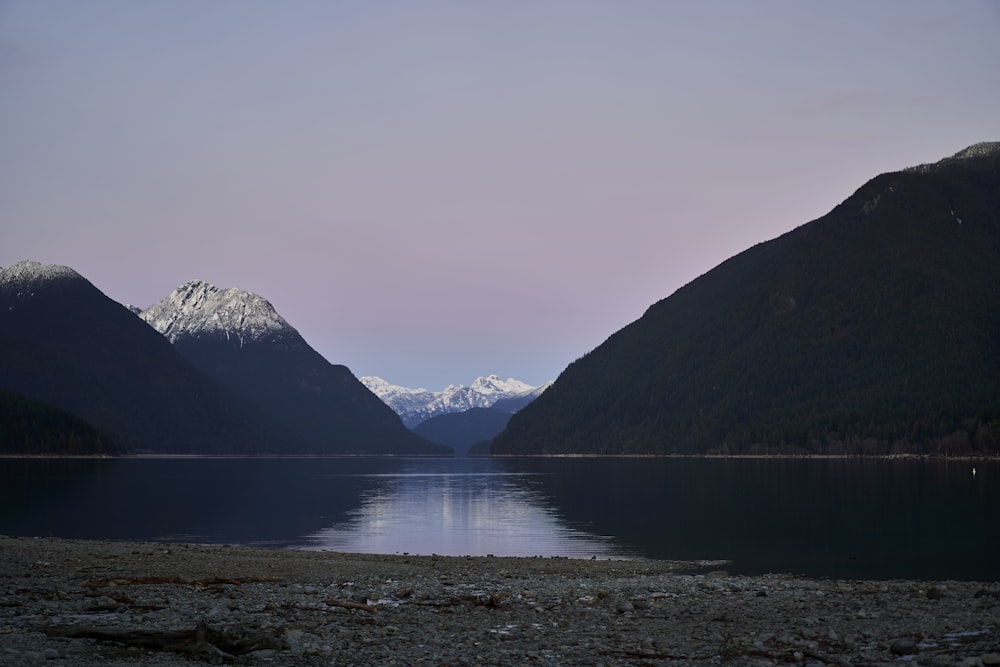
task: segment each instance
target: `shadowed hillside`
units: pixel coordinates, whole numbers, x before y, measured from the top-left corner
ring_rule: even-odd
[[[1000,447],[1000,144],[979,144],[941,162],[878,176],[825,216],[735,256],[648,309],[644,316],[568,367],[549,390],[515,416],[493,443],[493,454],[787,453],[994,452]]]
[[[182,286],[140,316],[169,339],[181,356],[210,377],[256,407],[262,413],[303,438],[307,452],[317,454],[387,454],[452,455],[451,449],[428,441],[405,428],[399,416],[368,389],[343,365],[331,364],[317,352],[260,296],[237,289],[220,289],[198,280]]]
[[[127,309],[112,300],[70,268],[23,261],[0,271],[0,388],[69,411],[101,429],[122,438],[122,449],[141,449],[167,453],[244,453],[280,452],[298,447],[294,436],[258,414],[189,365],[168,342]]]
[[[4,454],[30,455],[113,455],[119,453],[117,439],[70,413],[11,392],[0,391],[0,449]]]
[[[416,433],[433,442],[451,447],[459,455],[467,454],[472,446],[478,443],[491,440],[505,427],[512,415],[508,412],[494,408],[472,408],[467,411],[438,415],[420,423],[413,429]]]

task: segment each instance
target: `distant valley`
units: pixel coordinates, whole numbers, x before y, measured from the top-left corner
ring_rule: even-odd
[[[0,318],[0,357],[7,371],[0,386],[2,450],[11,453],[119,453],[130,452],[228,454],[394,454],[445,455],[467,452],[473,443],[487,442],[502,429],[510,415],[535,399],[545,388],[493,375],[476,379],[470,386],[452,385],[439,392],[397,386],[370,376],[359,381],[346,367],[326,362],[262,296],[234,288],[222,289],[198,280],[188,282],[146,310],[116,304],[71,268],[24,261],[0,271],[0,294],[8,305]],[[422,422],[436,419],[436,425],[418,429]]]
[[[491,451],[491,442],[506,426],[513,414],[496,408],[472,408],[465,411],[438,415],[418,424],[413,431],[433,442],[451,447],[457,455],[488,456]]]
[[[512,378],[504,380],[494,374],[486,377],[478,377],[470,386],[450,385],[441,391],[435,392],[422,388],[410,388],[394,385],[376,376],[360,377],[361,382],[401,416],[405,425],[429,440],[452,448],[457,454],[464,455],[474,448],[474,454],[489,454],[489,443],[506,425],[511,415],[530,403],[543,393],[551,383],[535,387]]]
[[[347,367],[327,362],[261,295],[189,281],[146,310],[126,309],[69,267],[21,261],[0,271],[0,453],[61,454],[167,453],[184,454],[450,455],[469,451],[499,455],[758,455],[781,454],[884,455],[888,454],[995,455],[1000,451],[1000,143],[982,143],[935,163],[876,176],[826,215],[736,255],[650,307],[643,316],[570,365],[549,385],[538,387],[492,375],[436,392],[397,386],[377,377],[356,378]]]

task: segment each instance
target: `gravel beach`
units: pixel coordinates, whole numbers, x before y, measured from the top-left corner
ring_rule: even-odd
[[[1000,582],[848,581],[804,579],[785,575],[730,576],[721,564],[533,558],[386,556],[208,546],[0,537],[0,665],[176,665],[209,664],[264,665],[825,665],[1000,665]]]

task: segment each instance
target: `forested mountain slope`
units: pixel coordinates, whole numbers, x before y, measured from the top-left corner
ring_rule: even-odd
[[[25,397],[15,393],[0,390],[0,453],[20,455],[114,455],[119,453],[119,444],[114,436],[100,430],[71,413]]]
[[[550,389],[514,417],[493,443],[493,454],[840,453],[937,452],[957,453],[1000,450],[1000,143],[979,144],[937,163],[877,176],[825,216],[735,256],[649,308],[642,317],[569,366]]]

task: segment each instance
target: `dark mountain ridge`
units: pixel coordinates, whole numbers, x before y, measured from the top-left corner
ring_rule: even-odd
[[[825,216],[735,256],[649,308],[642,317],[566,368],[550,389],[514,417],[493,443],[494,454],[884,453],[905,451],[939,453],[993,452],[1000,447],[1000,143],[978,144],[940,162],[877,176]]]
[[[137,448],[165,453],[260,453],[297,447],[295,437],[225,391],[186,362],[166,340],[127,309],[111,299],[70,268],[23,261],[0,271],[0,388],[73,413],[98,428],[121,438],[122,450]]]
[[[221,289],[198,280],[186,284],[142,313],[140,317],[165,336],[188,362],[306,441],[308,452],[319,454],[388,454],[451,455],[451,449],[428,441],[405,428],[399,416],[371,392],[343,365],[331,364],[317,352],[260,296],[237,289]]]
[[[483,408],[476,407],[462,412],[447,413],[432,417],[422,422],[411,430],[430,441],[451,447],[459,455],[466,455],[472,446],[478,443],[491,441],[506,426],[513,413],[495,407]]]

